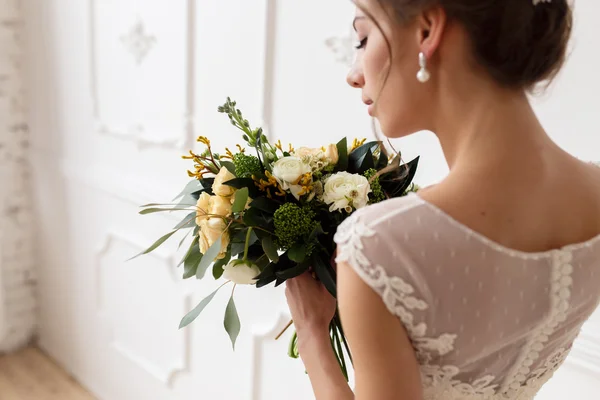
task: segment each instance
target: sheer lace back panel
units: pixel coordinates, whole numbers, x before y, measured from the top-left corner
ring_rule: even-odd
[[[367,284],[380,295],[390,312],[399,317],[410,336],[421,367],[426,400],[531,399],[565,359],[583,324],[597,307],[600,300],[600,237],[584,243],[542,253],[525,253],[505,248],[470,230],[415,194],[391,200],[359,210],[341,225],[335,237],[338,247],[337,261],[349,264]]]

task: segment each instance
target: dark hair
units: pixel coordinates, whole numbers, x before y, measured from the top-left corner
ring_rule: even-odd
[[[396,19],[401,23],[406,22],[428,7],[439,5],[443,7],[450,21],[457,21],[466,29],[471,41],[475,60],[499,83],[505,87],[531,89],[541,82],[550,82],[557,74],[565,62],[569,40],[571,35],[573,18],[571,8],[567,0],[552,0],[534,5],[533,0],[377,0],[386,9],[392,11]]]

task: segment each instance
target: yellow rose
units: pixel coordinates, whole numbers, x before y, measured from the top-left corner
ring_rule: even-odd
[[[212,196],[209,200],[208,211],[209,209],[209,214],[213,215],[217,215],[223,217],[229,217],[232,212],[232,204],[230,199],[225,197],[217,196]]]
[[[222,167],[221,169],[215,178],[212,188],[214,194],[218,196],[226,197],[230,197],[235,192],[235,188],[234,188],[223,183],[235,179],[235,177],[226,167]]]
[[[325,151],[325,157],[327,161],[330,165],[334,165],[338,163],[339,159],[339,156],[337,147],[335,144],[332,144],[328,145]]]
[[[220,218],[211,218],[202,220],[200,226],[199,239],[200,251],[203,255],[221,236],[221,249],[216,259],[222,259],[225,257],[230,240],[229,234],[226,230],[227,226],[224,220]]]
[[[208,219],[207,215],[209,212],[209,203],[211,196],[204,191],[200,196],[197,202],[196,219],[196,225],[200,225],[202,220]]]

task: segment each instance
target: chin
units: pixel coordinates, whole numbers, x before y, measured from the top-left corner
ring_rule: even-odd
[[[406,119],[401,119],[396,115],[391,120],[383,119],[378,119],[380,129],[383,134],[388,138],[394,139],[395,138],[401,138],[422,130],[416,127],[416,125],[410,124],[411,125],[405,123],[409,117],[403,117]]]

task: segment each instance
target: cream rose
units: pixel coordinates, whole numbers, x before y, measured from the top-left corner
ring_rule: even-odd
[[[220,171],[215,178],[213,183],[212,190],[215,195],[225,197],[230,197],[235,192],[235,188],[224,184],[224,183],[229,181],[235,179],[235,175],[234,175],[225,167],[221,167]]]
[[[211,196],[204,191],[200,196],[197,202],[196,209],[196,225],[200,225],[202,220],[208,219],[209,209],[209,203]]]
[[[334,165],[338,163],[339,159],[339,156],[337,147],[335,144],[332,144],[328,145],[325,151],[325,157],[326,163],[330,165]]]
[[[256,277],[261,273],[260,269],[256,265],[249,261],[238,260],[234,260],[224,267],[224,271],[223,276],[226,280],[229,280],[237,284],[244,285],[252,285],[256,283]]]
[[[232,211],[232,204],[230,199],[225,197],[217,196],[212,196],[209,200],[208,208],[209,214],[218,216],[223,217],[227,217],[231,215]]]
[[[326,204],[330,205],[330,211],[343,210],[350,212],[354,209],[358,209],[367,205],[368,201],[368,195],[371,191],[370,185],[368,181],[364,176],[356,174],[351,174],[347,172],[338,172],[327,179],[324,185],[324,191],[322,199]]]
[[[311,166],[307,164],[299,157],[290,156],[281,158],[274,163],[272,173],[284,190],[288,190],[293,185],[297,185],[301,177],[306,174],[312,172]]]
[[[220,218],[203,219],[200,224],[199,239],[200,251],[203,255],[221,236],[221,249],[216,259],[222,259],[225,257],[230,240],[228,231],[226,231],[227,226],[224,220]]]

